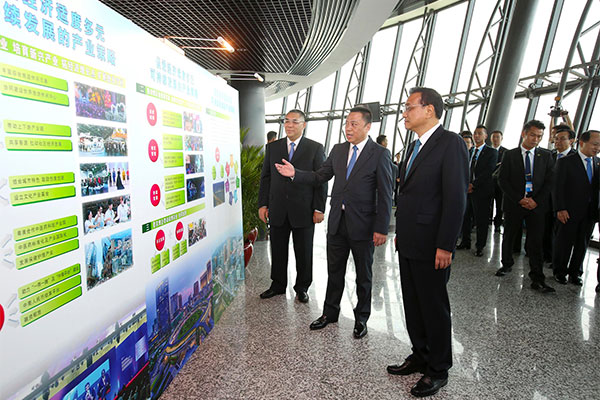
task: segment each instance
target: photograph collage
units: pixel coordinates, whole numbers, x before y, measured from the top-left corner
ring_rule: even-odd
[[[205,180],[204,176],[196,176],[199,174],[204,174],[204,160],[203,149],[204,151],[203,137],[195,134],[202,134],[202,121],[200,115],[195,113],[184,111],[183,113],[185,134],[184,138],[186,186],[186,201],[189,202],[205,198]]]

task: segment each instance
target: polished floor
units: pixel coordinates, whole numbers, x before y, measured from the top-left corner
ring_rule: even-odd
[[[410,399],[409,389],[420,376],[399,377],[386,374],[385,365],[401,362],[410,352],[410,344],[405,327],[397,258],[393,249],[393,235],[389,236],[386,245],[376,249],[373,270],[373,305],[367,336],[359,340],[352,338],[353,320],[352,307],[356,303],[353,264],[348,267],[345,293],[339,322],[319,331],[310,331],[308,325],[321,314],[326,285],[326,258],[324,225],[320,224],[316,230],[314,256],[314,282],[309,292],[310,302],[303,305],[296,300],[290,283],[287,294],[266,300],[259,299],[259,294],[270,286],[269,242],[258,242],[254,256],[247,270],[245,289],[234,301],[202,345],[195,353],[163,395],[164,399]],[[501,279],[493,274],[499,266],[501,234],[491,234],[484,257],[478,259],[465,250],[459,251],[453,264],[449,288],[452,309],[454,366],[450,371],[449,384],[433,398],[444,399],[600,399],[600,295],[595,293],[598,251],[590,250],[585,261],[584,286],[561,285],[548,278],[557,293],[541,294],[530,289],[525,255],[518,256],[512,272]],[[293,259],[288,277],[292,283],[295,276]],[[551,277],[551,270],[545,269],[546,275]]]

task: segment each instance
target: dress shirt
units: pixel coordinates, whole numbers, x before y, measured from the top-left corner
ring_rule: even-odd
[[[300,142],[302,138],[302,134],[299,138],[294,141],[291,141],[288,137],[287,140],[287,149],[288,155],[289,155],[291,147],[290,145],[292,142],[296,145],[294,147],[294,151],[295,153],[298,149],[299,142]]]
[[[418,151],[419,152],[422,150],[425,145],[427,141],[431,136],[438,128],[438,127],[442,124],[438,123],[426,132],[421,136],[419,138],[421,145]]]
[[[559,154],[561,154],[560,158],[567,156],[571,150],[570,146],[569,148],[568,148],[564,151],[557,154],[557,159],[559,158],[558,155]]]
[[[533,183],[534,168],[534,164],[535,152],[536,148],[533,148],[530,150],[525,149],[523,146],[520,146],[521,152],[522,153],[523,165],[525,168],[526,151],[529,151],[529,157],[531,169],[531,180]]]
[[[587,164],[586,160],[587,158],[591,158],[592,169],[592,173],[593,173],[594,163],[594,158],[590,156],[591,157],[589,157],[585,155],[579,150],[578,149],[578,153],[582,161],[584,168],[585,171],[587,176]]]
[[[356,157],[356,161],[358,161],[358,159],[364,148],[368,139],[368,135],[364,140],[357,144],[356,145],[358,149],[357,152]],[[349,150],[347,160],[347,165],[348,167],[351,158],[354,151],[353,146],[354,148],[354,144],[350,143]]]

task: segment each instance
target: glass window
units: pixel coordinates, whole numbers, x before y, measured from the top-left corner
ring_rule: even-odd
[[[396,68],[391,100],[392,103],[397,103],[400,98],[400,93],[406,75],[406,71],[409,64],[410,58],[422,25],[422,18],[420,18],[403,24],[401,40]],[[412,83],[408,81],[406,89],[407,90],[414,86],[414,79]],[[403,94],[402,102],[406,99]],[[414,63],[412,66],[414,72]]]
[[[516,148],[519,145],[520,137],[528,104],[528,99],[524,98],[515,99],[512,103],[508,117],[503,134],[503,140],[502,145],[508,149]],[[547,132],[545,132],[545,137],[547,140]]]
[[[522,65],[520,73],[520,77],[524,77],[531,76],[536,74],[540,56],[545,40],[545,38],[553,7],[548,4],[542,5],[542,2],[538,2],[537,8],[535,14],[535,18],[533,22]]]
[[[356,56],[353,56],[341,69],[339,85],[338,94],[336,101],[335,109],[343,109],[346,93],[347,91],[352,70]],[[355,97],[356,96],[352,97],[352,101],[354,101]]]
[[[268,101],[265,104],[265,114],[268,115],[277,115],[281,114],[283,101],[284,97],[281,97],[274,100]]]
[[[573,37],[581,16],[586,0],[571,0],[566,2],[563,8],[557,30],[556,38],[554,42],[549,61],[548,70],[560,69],[564,67],[566,57],[568,53]],[[579,58],[576,54],[573,59],[573,65],[579,64]],[[588,14],[588,19],[593,18],[593,14]]]
[[[313,140],[318,142],[324,145],[327,132],[328,121],[321,120],[317,121],[311,121],[307,124],[306,133],[306,137]]]
[[[323,111],[331,109],[331,104],[334,88],[335,81],[335,77],[336,73],[334,72],[324,79],[313,85],[312,89],[310,111]]]
[[[374,36],[372,41],[366,79],[363,96],[363,102],[377,102],[384,103],[387,86],[390,70],[397,30],[397,26],[378,31]]]

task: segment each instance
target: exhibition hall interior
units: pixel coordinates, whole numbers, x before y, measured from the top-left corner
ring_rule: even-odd
[[[5,0],[0,35],[0,215],[0,399],[409,399],[419,397],[446,399],[592,399],[600,393],[600,256],[599,252],[600,162],[600,0]]]

